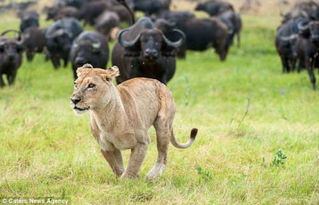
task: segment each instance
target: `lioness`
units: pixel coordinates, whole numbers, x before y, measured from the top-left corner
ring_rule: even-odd
[[[91,126],[91,131],[101,147],[101,151],[104,157],[116,175],[122,178],[133,178],[138,176],[138,172],[145,157],[150,138],[148,135],[148,130],[152,124],[156,130],[157,140],[158,158],[156,163],[146,177],[151,180],[161,175],[165,168],[167,161],[167,152],[169,141],[177,148],[187,148],[191,146],[197,134],[197,128],[192,129],[189,142],[185,144],[181,144],[177,142],[174,136],[172,124],[175,112],[175,105],[171,93],[166,86],[157,80],[145,78],[135,78],[124,82],[116,86],[111,81],[120,74],[117,67],[113,67],[106,70],[92,67],[91,65],[87,64],[82,67],[77,69],[77,78],[71,99],[74,110],[78,115],[90,110]],[[123,162],[120,150],[126,149],[131,149],[131,156],[127,168],[124,169]]]

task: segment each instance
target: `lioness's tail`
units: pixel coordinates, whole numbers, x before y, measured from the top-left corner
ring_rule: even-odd
[[[183,144],[178,143],[175,138],[173,130],[172,129],[171,136],[170,140],[174,147],[184,149],[190,147],[193,143],[196,137],[198,130],[197,128],[193,128],[191,131],[190,135],[190,139],[187,143]]]

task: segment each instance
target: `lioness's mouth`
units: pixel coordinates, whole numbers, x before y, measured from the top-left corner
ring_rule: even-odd
[[[83,111],[89,110],[89,107],[85,108],[81,108],[76,106],[73,107],[74,110]]]

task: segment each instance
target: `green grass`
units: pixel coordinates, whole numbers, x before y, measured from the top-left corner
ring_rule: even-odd
[[[34,197],[49,196],[70,198],[73,204],[131,204],[140,203],[163,204],[319,204],[319,93],[312,91],[307,73],[282,74],[279,59],[274,48],[274,34],[279,18],[270,17],[265,19],[249,17],[244,17],[244,30],[242,34],[242,48],[233,47],[226,62],[219,62],[212,49],[203,53],[188,52],[187,60],[178,60],[177,74],[168,85],[174,94],[177,110],[174,126],[176,135],[179,141],[187,141],[191,127],[199,128],[198,137],[193,146],[186,150],[178,150],[170,145],[168,166],[163,176],[155,182],[147,182],[144,176],[155,162],[157,154],[154,129],[149,130],[152,141],[138,179],[122,181],[115,178],[99,151],[98,146],[90,132],[88,115],[80,117],[75,116],[69,104],[69,97],[73,89],[72,73],[70,68],[56,70],[39,54],[31,64],[25,61],[19,71],[15,86],[0,89],[0,197]],[[1,30],[17,27],[18,21],[9,16],[2,17]],[[272,163],[280,149],[287,157],[282,164]],[[125,150],[124,155],[126,164],[130,152]]]

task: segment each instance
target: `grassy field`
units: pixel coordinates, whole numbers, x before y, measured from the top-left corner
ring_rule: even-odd
[[[199,128],[198,137],[193,146],[186,150],[179,150],[170,146],[168,166],[163,176],[154,182],[147,182],[144,177],[156,160],[157,154],[154,129],[150,130],[152,141],[138,179],[124,181],[116,179],[100,153],[99,148],[89,129],[89,115],[75,116],[69,104],[69,97],[73,89],[73,84],[71,68],[54,70],[50,63],[44,61],[44,56],[38,55],[32,63],[24,62],[19,71],[15,86],[0,89],[0,197],[64,197],[70,199],[73,204],[133,204],[137,203],[158,204],[319,204],[319,93],[312,91],[307,73],[282,74],[279,59],[275,52],[273,40],[276,26],[280,23],[278,17],[257,18],[244,16],[244,29],[242,35],[242,45],[240,49],[233,47],[226,62],[220,63],[211,49],[203,53],[189,52],[186,60],[178,60],[177,74],[168,85],[174,95],[177,106],[177,113],[174,125],[176,135],[179,141],[187,141],[191,127]],[[18,22],[12,15],[1,15],[0,29],[17,28]],[[125,150],[124,155],[126,164],[130,152]]]

